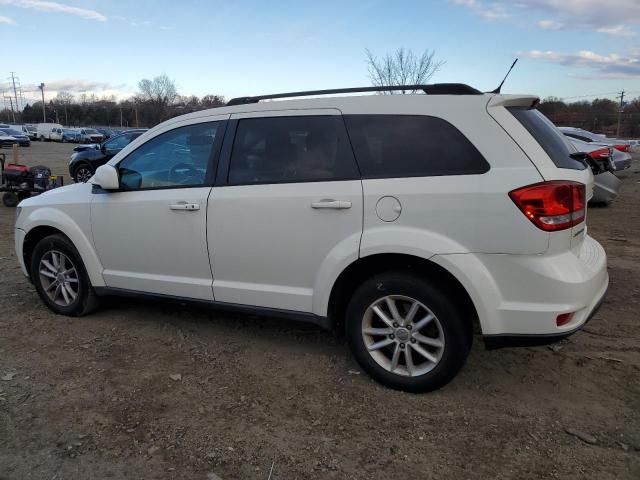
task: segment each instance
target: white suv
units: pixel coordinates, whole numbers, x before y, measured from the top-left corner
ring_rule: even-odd
[[[399,390],[428,391],[446,384],[462,367],[470,349],[474,328],[480,330],[488,347],[544,343],[567,336],[583,326],[600,303],[608,286],[605,251],[586,232],[586,203],[592,192],[593,172],[569,152],[561,134],[535,108],[539,99],[533,96],[485,94],[462,84],[422,86],[426,94],[348,96],[263,102],[272,98],[377,90],[373,88],[310,92],[235,99],[226,107],[193,113],[166,121],[137,138],[97,172],[89,183],[68,185],[22,202],[15,230],[16,255],[47,307],[66,316],[86,314],[104,294],[131,294],[205,302],[216,308],[281,316],[344,330],[357,361],[374,379]]]

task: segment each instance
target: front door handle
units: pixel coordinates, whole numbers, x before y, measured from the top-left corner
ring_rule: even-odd
[[[196,211],[200,209],[200,205],[195,203],[179,202],[171,205],[168,207],[172,210],[185,211]]]
[[[322,200],[311,203],[311,207],[315,209],[348,209],[352,207],[352,202],[348,201],[341,200],[327,199]]]

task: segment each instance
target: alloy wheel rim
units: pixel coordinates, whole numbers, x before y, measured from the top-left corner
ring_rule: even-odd
[[[366,310],[362,322],[362,336],[367,350],[376,363],[390,373],[410,377],[414,377],[426,374],[438,365],[443,355],[445,347],[445,338],[441,323],[435,314],[422,303],[413,298],[400,295],[388,295],[373,302]]]
[[[39,277],[43,290],[49,299],[57,305],[65,307],[71,305],[76,299],[78,295],[79,283],[78,273],[76,268],[72,261],[62,252],[55,250],[50,250],[44,254],[40,261],[39,268]]]
[[[85,183],[91,178],[92,174],[90,170],[86,168],[82,168],[77,171],[77,172],[76,176],[79,182]]]

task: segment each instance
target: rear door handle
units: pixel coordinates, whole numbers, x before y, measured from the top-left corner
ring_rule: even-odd
[[[311,203],[311,207],[315,209],[348,209],[352,207],[352,202],[348,201],[341,200],[327,199],[322,200]]]
[[[196,211],[200,209],[200,205],[195,203],[179,202],[171,205],[168,207],[172,210],[185,211]]]

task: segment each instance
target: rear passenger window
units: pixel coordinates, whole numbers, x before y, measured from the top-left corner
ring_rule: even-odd
[[[547,117],[537,110],[523,107],[509,107],[508,110],[514,116],[539,144],[558,168],[581,170],[587,168],[584,163],[570,157],[571,153],[564,139],[562,134]]]
[[[280,117],[255,118],[241,119],[238,124],[230,162],[228,180],[230,184],[251,184],[284,183],[358,179],[359,175],[348,140],[341,116],[285,116]]]
[[[477,149],[461,132],[448,122],[439,118],[428,116],[398,115],[346,115],[345,119],[358,164],[364,178],[381,178],[481,174],[489,171],[489,165]]]

